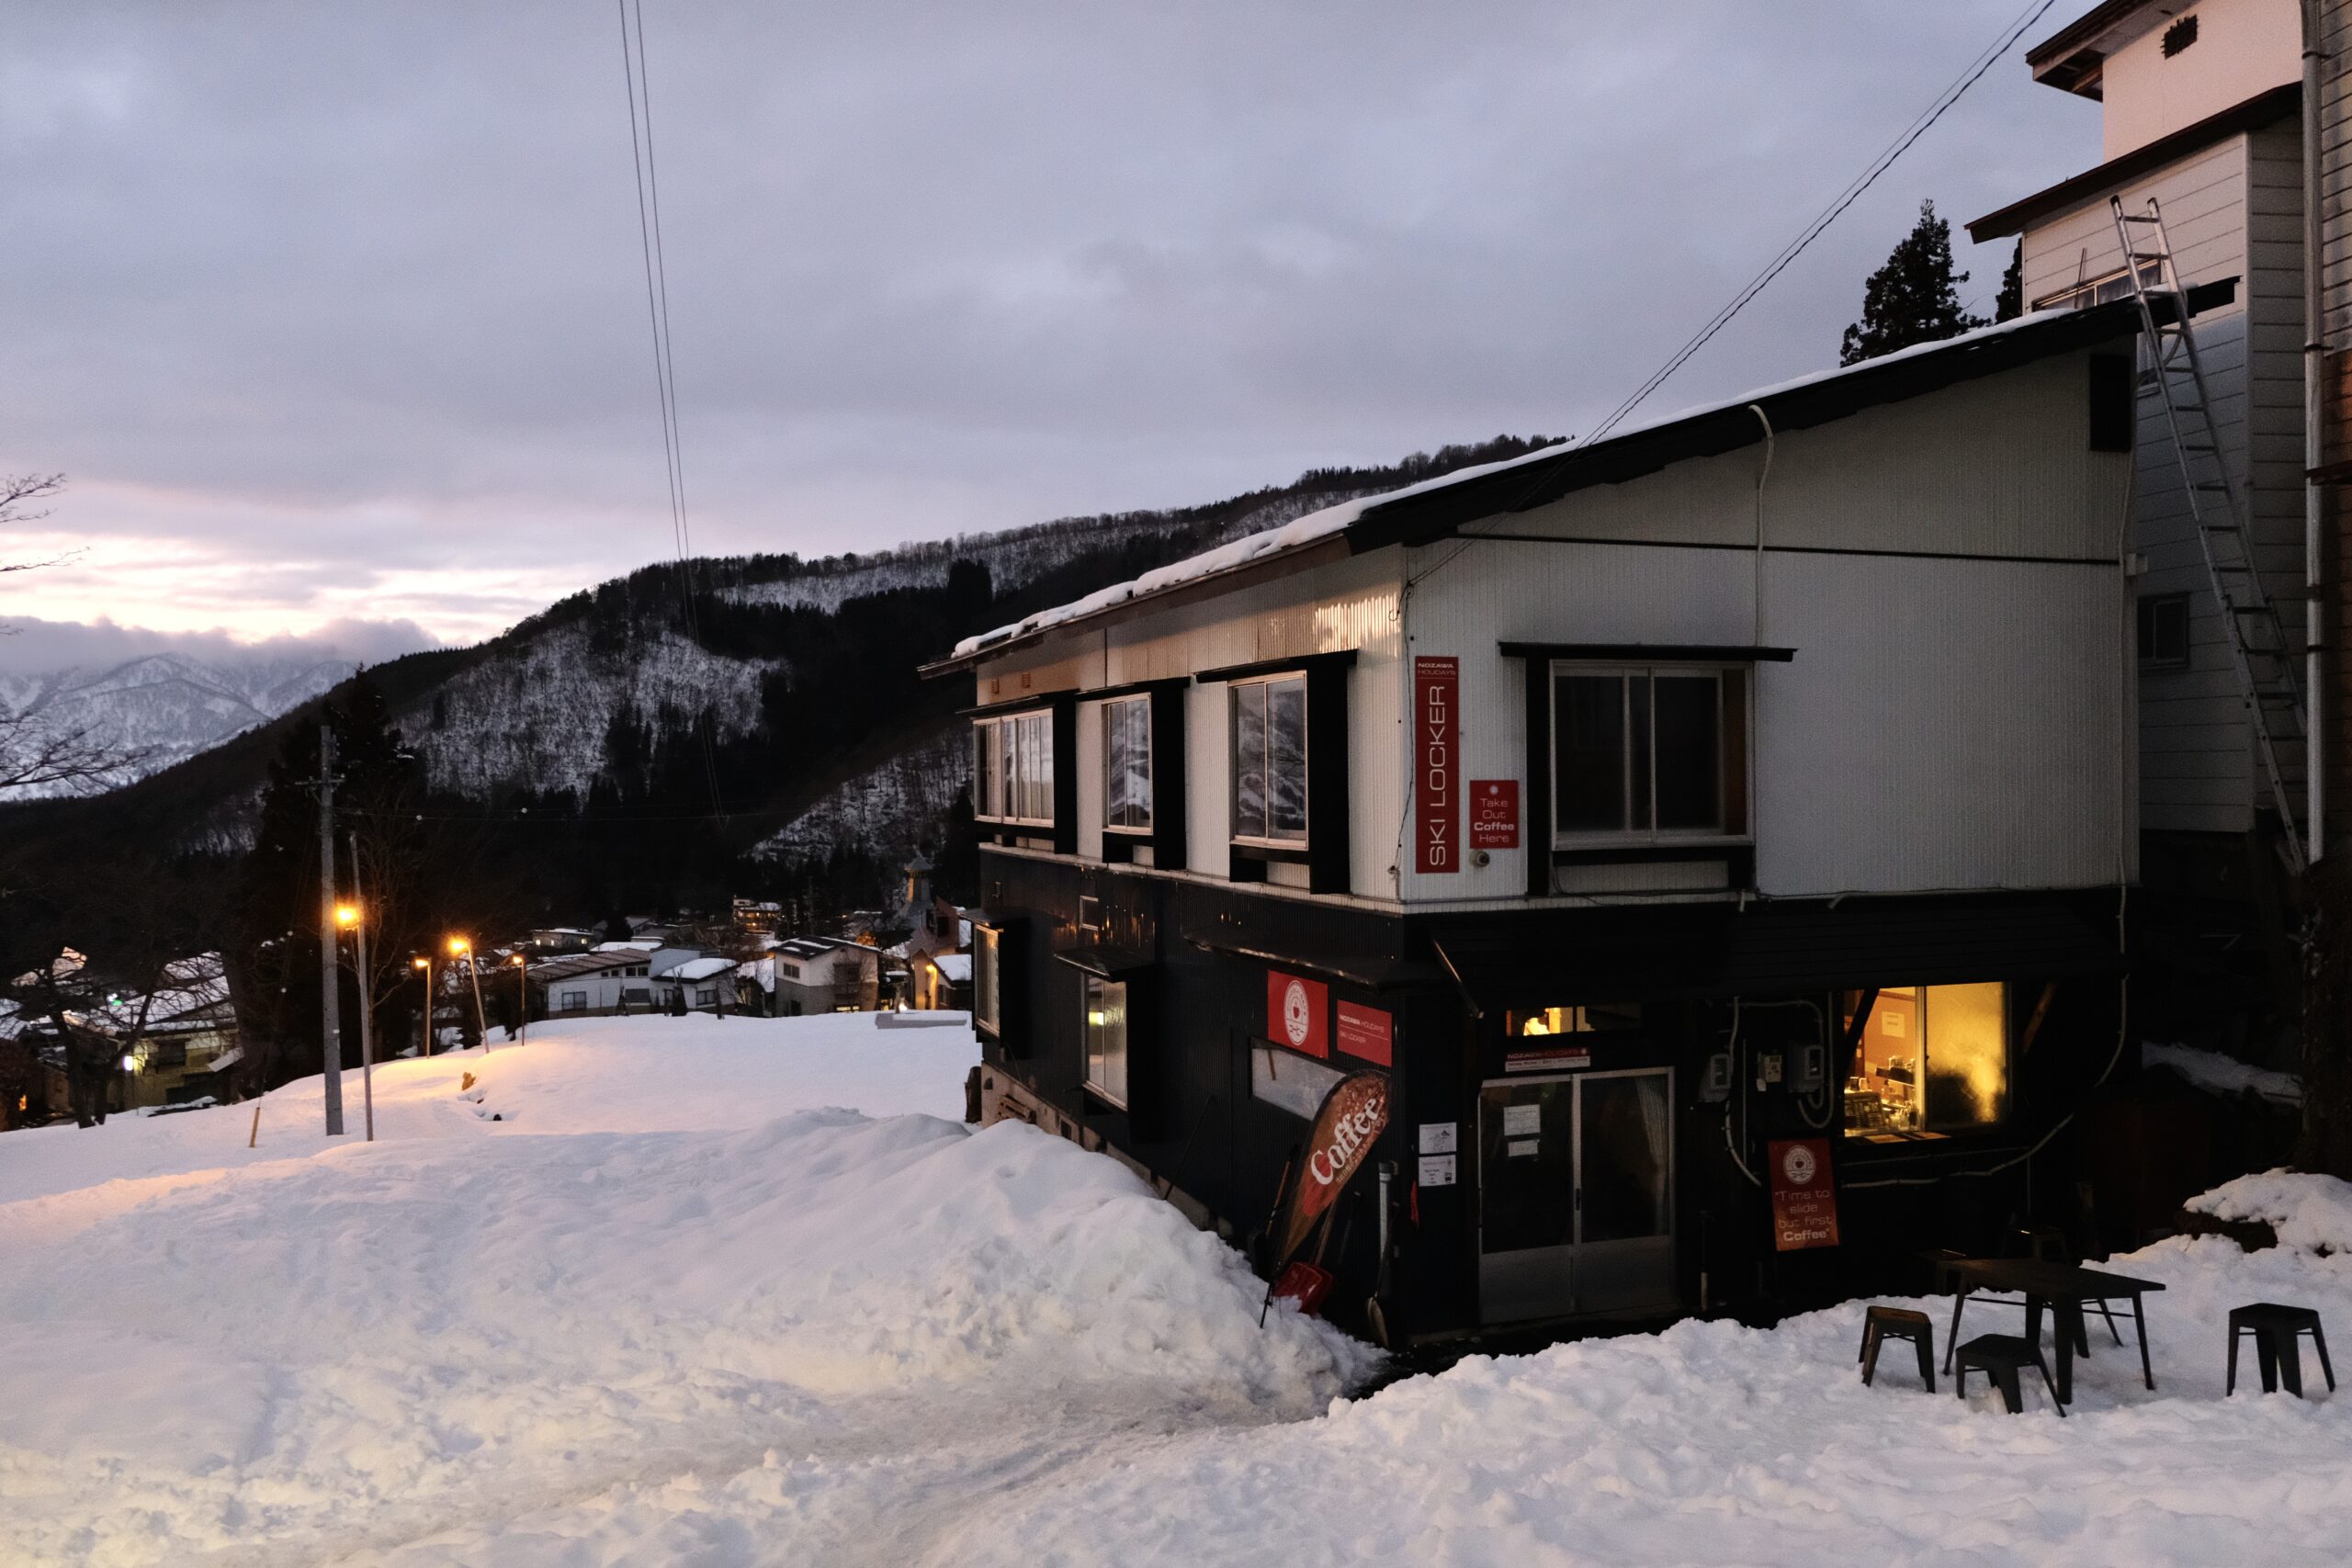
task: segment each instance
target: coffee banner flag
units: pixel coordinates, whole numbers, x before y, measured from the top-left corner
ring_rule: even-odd
[[[1280,1235],[1279,1260],[1291,1260],[1361,1167],[1366,1162],[1388,1119],[1390,1084],[1386,1074],[1367,1071],[1349,1075],[1330,1089],[1316,1117],[1304,1163],[1295,1175]]]

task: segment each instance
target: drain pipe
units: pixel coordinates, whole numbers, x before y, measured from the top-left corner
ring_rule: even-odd
[[[2320,0],[2302,0],[2302,219],[2305,344],[2304,347],[2305,700],[2306,829],[2304,860],[2307,870],[2321,861],[2326,845],[2325,799],[2328,754],[2324,748],[2323,553],[2324,495],[2315,475],[2324,461],[2324,360],[2321,130],[2322,67]]]

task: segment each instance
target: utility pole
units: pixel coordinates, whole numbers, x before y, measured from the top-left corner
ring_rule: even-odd
[[[433,1055],[434,1042],[434,1013],[435,995],[433,980],[432,962],[428,952],[427,955],[412,959],[413,966],[422,972],[424,997],[424,1001],[422,1041],[422,1054],[424,1058],[430,1059]]]
[[[360,1028],[363,1066],[363,1096],[365,1141],[373,1142],[372,1086],[372,976],[368,957],[368,930],[372,913],[360,881],[360,862],[355,832],[347,836],[354,886],[354,904],[357,911],[354,923],[357,977],[359,982]]]
[[[321,723],[319,788],[319,835],[321,867],[320,953],[322,996],[322,1092],[326,1135],[338,1136],[344,1134],[340,1077],[340,1047],[338,995],[338,947],[333,829],[334,746],[331,726],[323,718]]]
[[[527,1045],[527,1010],[528,1001],[527,980],[527,950],[518,950],[515,955],[515,962],[518,967],[518,1029],[520,1036],[519,1044]]]

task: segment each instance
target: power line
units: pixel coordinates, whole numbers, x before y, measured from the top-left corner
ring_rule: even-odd
[[[660,408],[683,629],[690,642],[700,643],[694,597],[691,542],[666,284],[666,262],[662,238],[649,69],[645,56],[641,0],[632,21],[630,0],[618,0],[626,88],[628,101],[643,261]],[[697,723],[695,728],[715,817],[726,818],[708,725]]]
[[[1579,444],[1585,446],[1602,439],[1709,342],[1843,214],[2052,8],[2056,0],[2039,0],[2004,30],[1996,43],[1983,53],[1859,175],[1718,312],[1603,420]]]

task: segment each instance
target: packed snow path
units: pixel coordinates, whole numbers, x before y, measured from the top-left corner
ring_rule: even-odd
[[[973,1134],[952,1122],[973,1042],[964,1030],[877,1032],[867,1020],[606,1021],[539,1030],[528,1049],[392,1066],[379,1076],[379,1144],[323,1145],[314,1083],[271,1097],[249,1155],[250,1106],[0,1137],[0,1558],[57,1563],[684,1564],[918,1563],[1964,1564],[2317,1563],[2352,1556],[2352,1398],[2256,1396],[2221,1397],[2226,1309],[2258,1298],[2318,1305],[2352,1363],[2352,1193],[2306,1178],[2245,1183],[2234,1207],[2292,1219],[2290,1245],[2250,1256],[2222,1240],[2163,1243],[2116,1265],[2171,1286],[2149,1303],[2159,1393],[2098,1329],[2067,1421],[1921,1394],[1899,1353],[1867,1391],[1853,1375],[1858,1304],[1759,1332],[1709,1323],[1460,1367],[1351,1404],[1334,1397],[1371,1365],[1363,1348],[1285,1314],[1258,1329],[1256,1281],[1116,1165],[1016,1125]],[[1972,1327],[2009,1328],[2015,1309],[1979,1308]]]

